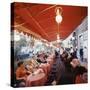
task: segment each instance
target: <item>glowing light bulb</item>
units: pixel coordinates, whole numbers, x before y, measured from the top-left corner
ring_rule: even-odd
[[[59,7],[56,11],[56,21],[57,23],[61,23],[62,22],[62,18],[61,13],[59,9]]]
[[[56,21],[57,23],[61,23],[62,21],[62,16],[58,14],[56,17]]]

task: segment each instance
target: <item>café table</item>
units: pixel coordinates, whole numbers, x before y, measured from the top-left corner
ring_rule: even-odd
[[[32,74],[27,77],[26,84],[27,87],[32,86],[43,86],[45,84],[46,80],[46,74],[44,73],[39,73],[37,74]]]

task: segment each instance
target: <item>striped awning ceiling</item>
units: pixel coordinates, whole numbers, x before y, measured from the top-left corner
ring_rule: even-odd
[[[20,25],[28,29],[29,30],[34,32],[39,35],[43,38],[49,41],[53,41],[56,40],[57,37],[56,37],[58,29],[57,22],[56,24],[55,17],[56,16],[55,9],[57,7],[61,7],[62,9],[62,15],[63,19],[61,23],[60,25],[59,23],[59,30],[60,38],[64,39],[68,37],[79,24],[82,23],[83,19],[87,16],[87,7],[79,6],[75,6],[61,5],[47,4],[43,4],[27,3],[23,3],[17,2],[19,3],[13,3],[12,6],[12,14],[11,12],[12,19],[11,17],[12,23],[11,21],[12,25],[12,26],[19,27],[19,25]],[[16,23],[18,24],[13,24]]]

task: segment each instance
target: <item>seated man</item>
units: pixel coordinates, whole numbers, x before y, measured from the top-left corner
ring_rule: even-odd
[[[30,74],[30,72],[26,70],[23,64],[23,62],[19,62],[18,65],[17,69],[16,70],[16,79],[18,83],[17,82],[18,86],[25,86],[25,84],[28,74]]]
[[[80,66],[77,71],[75,79],[75,83],[77,84],[82,83],[87,83],[88,81],[87,69],[85,68],[86,67]]]
[[[83,65],[82,67],[78,59],[73,59],[71,62],[73,74],[74,74],[74,81],[73,79],[74,83],[78,84],[79,83],[87,83],[87,78],[88,78],[87,74],[87,70]]]

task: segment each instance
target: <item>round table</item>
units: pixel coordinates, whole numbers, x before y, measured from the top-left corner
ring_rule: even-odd
[[[50,72],[50,69],[51,67],[49,63],[44,63],[46,64],[42,64],[41,63],[40,68],[42,68],[46,75]]]
[[[43,86],[44,85],[46,81],[46,77],[45,73],[38,73],[40,74],[33,75],[33,74],[28,76],[26,81],[26,85],[27,87],[30,86]]]

